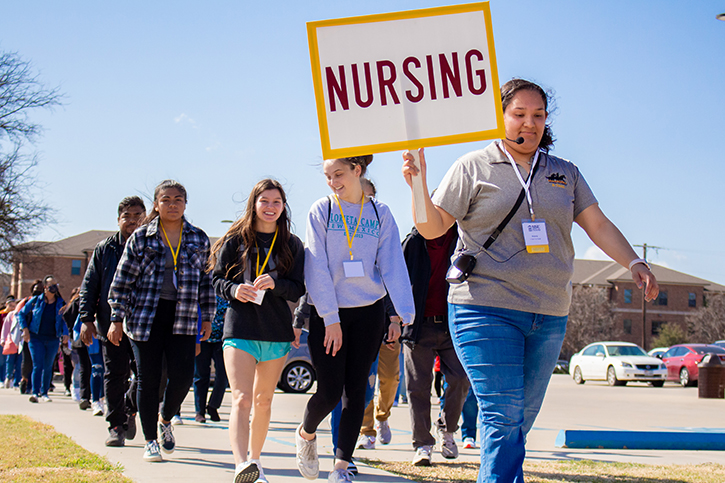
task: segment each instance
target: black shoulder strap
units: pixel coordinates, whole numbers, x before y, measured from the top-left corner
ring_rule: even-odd
[[[483,249],[488,249],[491,245],[497,238],[510,221],[521,205],[525,196],[525,190],[523,187],[513,207],[504,219],[499,225],[496,229],[489,237],[483,245]],[[540,164],[537,162],[532,171],[530,177],[533,184],[533,178]]]

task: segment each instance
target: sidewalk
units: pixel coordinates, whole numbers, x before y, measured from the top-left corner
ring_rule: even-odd
[[[0,389],[0,414],[24,414],[35,420],[54,426],[56,430],[71,437],[74,441],[89,451],[105,456],[113,463],[120,463],[124,468],[124,474],[135,481],[145,483],[173,481],[196,483],[211,481],[233,481],[234,462],[229,443],[227,427],[230,410],[230,393],[226,394],[220,412],[221,422],[195,423],[192,391],[181,408],[184,425],[175,427],[176,449],[172,455],[163,454],[164,463],[149,463],[142,460],[144,440],[138,419],[139,430],[136,438],[121,448],[110,448],[103,445],[107,434],[107,425],[104,417],[93,417],[90,410],[80,411],[76,402],[58,393],[51,393],[52,403],[31,404],[27,396],[11,389]],[[271,423],[261,460],[267,477],[273,483],[284,483],[305,481],[296,468],[294,431],[301,421],[305,405],[311,393],[299,395],[276,392]],[[321,474],[317,481],[325,481],[333,463],[329,425],[325,420],[318,433]],[[410,481],[359,463],[359,474],[354,480],[364,482],[397,483]],[[407,434],[403,445],[403,438],[399,436],[398,444],[406,448],[404,460],[413,457]],[[394,459],[384,451],[375,451],[377,457]]]

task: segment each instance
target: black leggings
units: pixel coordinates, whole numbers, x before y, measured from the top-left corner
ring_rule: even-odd
[[[161,409],[161,417],[168,422],[178,411],[193,382],[196,337],[192,335],[173,335],[176,302],[160,299],[148,341],[132,341],[132,346],[137,366],[138,375],[137,404],[144,436],[147,441],[157,439],[157,426],[159,411],[159,390],[162,374],[162,360],[165,355],[168,365],[168,379]]]
[[[317,376],[317,391],[309,400],[305,410],[303,425],[305,432],[314,433],[322,420],[332,411],[342,398],[342,411],[339,425],[337,449],[335,456],[338,460],[351,461],[355,446],[362,423],[365,409],[365,393],[370,369],[377,356],[384,335],[385,323],[384,303],[382,299],[369,306],[352,308],[343,308],[339,310],[342,333],[342,346],[334,357],[330,354],[326,354],[324,345],[325,327],[323,320],[312,306],[309,328],[308,345]]]

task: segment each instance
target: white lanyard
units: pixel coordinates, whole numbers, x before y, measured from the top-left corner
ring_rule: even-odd
[[[515,161],[511,155],[506,149],[504,143],[500,142],[501,148],[508,158],[519,181],[525,192],[532,221],[536,220],[535,219],[531,195],[530,192],[530,185],[533,177],[532,174],[539,158],[540,150],[537,149],[529,171],[529,175],[526,181],[524,181]]]

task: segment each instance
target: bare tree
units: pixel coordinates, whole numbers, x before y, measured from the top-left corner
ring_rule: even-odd
[[[43,224],[47,223],[53,214],[50,207],[32,196],[32,189],[36,182],[34,169],[37,164],[37,156],[28,145],[36,141],[42,131],[42,126],[31,121],[30,115],[36,108],[50,109],[61,104],[62,96],[57,88],[47,89],[40,81],[29,62],[23,60],[16,52],[0,52],[0,263],[9,264],[15,254],[21,251],[34,250],[33,246],[19,246]]]
[[[701,308],[686,317],[689,340],[694,343],[711,343],[725,338],[725,294],[721,293],[709,293],[706,297],[706,304]]]
[[[562,347],[561,356],[567,358],[574,354],[588,344],[597,341],[616,340],[622,337],[622,330],[617,326],[613,303],[609,300],[608,290],[602,287],[580,286],[573,286],[572,301],[567,326],[567,331]]]

